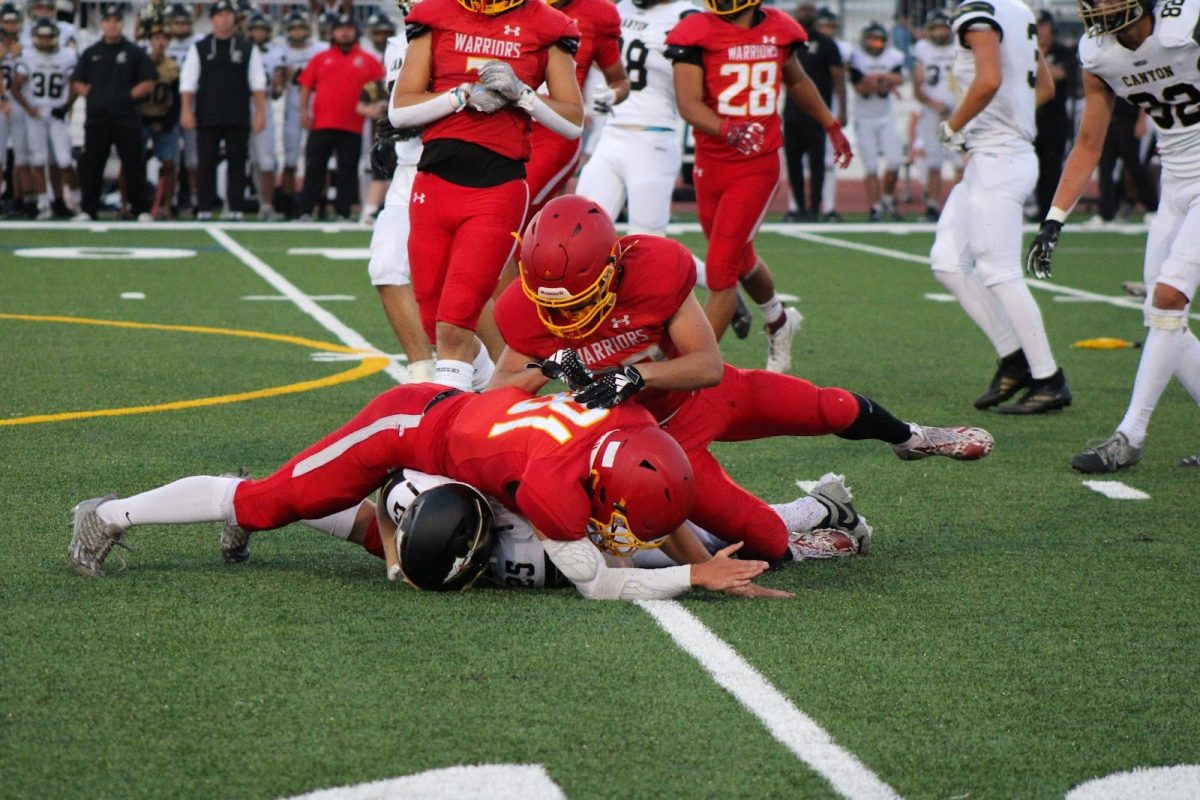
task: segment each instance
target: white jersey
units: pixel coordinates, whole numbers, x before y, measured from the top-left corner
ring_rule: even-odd
[[[77,56],[74,50],[61,46],[55,53],[45,53],[33,48],[24,52],[22,59],[27,77],[22,93],[28,102],[44,114],[53,109],[63,105],[67,99],[69,83],[77,61]]]
[[[945,45],[936,45],[927,38],[917,41],[912,51],[915,61],[922,65],[924,76],[923,92],[930,98],[954,108],[961,98],[957,83],[953,76],[952,70],[955,59],[955,47],[952,42]]]
[[[1001,71],[1001,86],[986,108],[967,124],[963,130],[968,151],[1001,153],[1030,151],[1036,134],[1035,117],[1035,90],[1038,61],[1035,17],[1029,7],[1019,0],[969,0],[959,7],[953,22],[953,29],[957,43],[953,74],[965,93],[975,75],[974,53],[962,43],[966,34],[970,29],[991,29],[1000,33]]]
[[[171,38],[166,47],[165,54],[174,61],[182,69],[185,60],[193,45],[197,43],[202,37],[196,33],[182,38]]]
[[[268,100],[270,100],[270,86],[274,75],[277,70],[285,66],[285,48],[273,42],[269,42],[264,46],[259,46],[260,58],[267,82],[268,90]]]
[[[28,71],[23,61],[22,57],[9,53],[0,58],[0,74],[3,78],[4,86],[7,91],[11,91],[15,83],[16,76],[28,76]],[[10,108],[20,109],[19,105],[14,102],[10,104]]]
[[[1153,31],[1135,52],[1127,49],[1113,36],[1083,37],[1079,43],[1079,59],[1083,68],[1105,82],[1114,93],[1145,110],[1156,130],[1158,147],[1164,174],[1174,179],[1188,181],[1200,181],[1200,26],[1200,0],[1163,0],[1154,7],[1155,24]]]
[[[398,77],[407,51],[407,41],[405,36],[402,32],[394,36],[388,38],[383,60],[385,71],[385,85],[390,99],[393,88]],[[410,165],[415,165],[419,162],[423,149],[422,140],[418,135],[410,139],[397,142],[395,146],[397,159],[397,166]]]
[[[643,9],[638,7],[630,0],[621,0],[616,6],[621,19],[622,56],[632,89],[626,100],[613,108],[607,124],[653,128],[675,131],[681,126],[676,103],[672,65],[664,55],[667,36],[683,16],[700,11],[688,0],[672,0]]]
[[[289,45],[283,48],[283,65],[287,70],[287,87],[285,91],[285,108],[288,114],[299,116],[299,90],[296,80],[310,60],[317,54],[327,48],[323,43],[310,42],[302,47],[297,48]]]
[[[877,55],[870,54],[860,47],[853,49],[846,63],[846,69],[852,84],[857,82],[862,76],[880,73],[902,74],[905,61],[904,54],[894,48],[886,48]],[[853,99],[852,105],[855,119],[880,119],[893,117],[891,92],[879,92],[864,97],[855,90],[851,92]]]

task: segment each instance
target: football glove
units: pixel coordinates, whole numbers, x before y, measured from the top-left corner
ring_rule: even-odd
[[[517,102],[521,97],[522,93],[530,89],[515,74],[511,66],[507,62],[492,60],[483,65],[478,69],[479,82],[483,87],[498,93],[511,102]]]
[[[369,153],[370,165],[373,175],[386,175],[390,177],[395,171],[396,164],[394,139],[377,137],[373,142]]]
[[[56,119],[63,120],[66,118],[68,111],[68,107],[65,105],[52,109],[51,116]]]
[[[1054,220],[1045,220],[1030,245],[1025,259],[1025,269],[1027,273],[1043,280],[1051,277],[1051,266],[1052,256],[1064,224]]]
[[[591,100],[593,113],[605,115],[611,113],[616,97],[616,91],[608,86],[604,86],[593,93]]]
[[[840,168],[844,169],[848,167],[853,157],[853,152],[850,144],[842,129],[841,124],[835,120],[826,130],[829,139],[834,151],[834,163]]]
[[[965,135],[960,131],[956,131],[952,128],[947,120],[943,120],[940,124],[938,130],[938,138],[940,143],[946,148],[955,150],[966,151],[966,144]]]
[[[589,408],[611,408],[631,397],[645,387],[644,378],[634,366],[626,366],[598,377],[590,384],[580,391],[575,392],[573,398],[576,402]]]
[[[496,91],[486,88],[481,82],[471,86],[469,96],[466,103],[467,107],[486,114],[492,114],[509,104],[508,99]]]
[[[544,376],[552,380],[561,380],[571,392],[577,392],[592,383],[594,377],[590,370],[585,366],[574,349],[568,348],[563,348],[554,353],[542,362],[531,362],[527,367],[540,369]]]
[[[721,125],[720,134],[727,144],[743,155],[752,155],[756,153],[762,148],[765,138],[765,127],[759,122],[736,122],[732,119],[726,118]]]

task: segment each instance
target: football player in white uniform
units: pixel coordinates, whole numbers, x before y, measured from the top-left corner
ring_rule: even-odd
[[[283,95],[285,88],[285,56],[283,48],[272,42],[273,27],[269,19],[260,12],[253,12],[249,18],[246,28],[249,39],[259,49],[261,62],[266,73],[268,102],[265,128],[260,132],[251,134],[250,150],[252,163],[258,174],[260,206],[259,217],[265,221],[276,221],[281,218],[274,207],[277,161],[276,155],[277,141],[273,102]]]
[[[25,122],[33,189],[37,195],[38,219],[45,220],[53,216],[47,184],[46,169],[51,162],[62,171],[65,185],[73,191],[77,189],[72,157],[71,138],[67,117],[75,97],[70,88],[70,81],[77,59],[74,49],[60,47],[58,27],[51,19],[44,18],[37,21],[32,30],[33,47],[22,56],[28,76],[14,97],[24,106],[27,116]],[[61,198],[70,206],[76,205],[74,199]]]
[[[311,42],[312,23],[307,13],[301,10],[293,10],[284,17],[286,44],[284,51],[285,83],[283,129],[284,166],[280,184],[280,194],[287,198],[290,206],[296,194],[296,172],[304,133],[300,123],[299,88],[295,81],[311,58],[328,45]]]
[[[408,208],[413,183],[423,148],[418,129],[399,131],[391,127],[385,115],[377,124],[377,140],[372,153],[373,164],[387,154],[377,151],[390,147],[395,153],[395,165],[382,210],[378,213],[372,232],[368,270],[371,281],[378,291],[385,313],[408,360],[409,374],[413,382],[427,382],[433,379],[435,363],[432,346],[422,326],[412,287],[407,245],[410,228]],[[400,72],[407,49],[407,38],[401,31],[388,39],[384,53],[385,80],[389,97]],[[407,14],[412,5],[407,0],[397,2],[401,14]]]
[[[13,150],[13,173],[7,177],[11,183],[14,202],[14,214],[21,214],[33,207],[26,202],[32,187],[26,124],[27,112],[17,97],[27,77],[27,71],[22,59],[23,48],[20,42],[21,14],[13,3],[4,3],[0,8],[0,37],[5,45],[0,53],[0,73],[4,78],[6,100],[4,112],[0,114],[0,144],[5,144]],[[29,205],[28,209],[22,208],[22,204]]]
[[[1036,27],[1032,11],[1020,0],[970,0],[960,6],[952,26],[958,46],[953,72],[960,85],[967,87],[959,104],[938,129],[942,143],[970,153],[962,181],[952,190],[938,222],[930,255],[934,277],[953,294],[970,318],[985,332],[1001,360],[988,390],[975,400],[976,408],[995,407],[1028,386],[1019,402],[998,409],[1005,414],[1034,414],[1062,408],[1071,404],[1071,393],[1051,351],[1039,307],[1023,279],[1020,248],[1023,204],[1037,183],[1037,159],[1033,149],[1035,106],[1054,96],[1053,80],[1036,44]]]
[[[942,177],[943,166],[948,154],[957,170],[962,168],[957,153],[948,153],[939,140],[937,133],[940,122],[950,116],[958,100],[953,88],[954,83],[952,69],[955,57],[955,50],[950,16],[939,9],[929,13],[925,26],[926,36],[914,44],[912,82],[915,98],[921,105],[917,126],[917,134],[924,146],[926,171],[925,190],[926,216],[930,221],[936,221],[940,213],[943,192]]]
[[[78,45],[76,27],[71,23],[57,19],[57,11],[53,0],[32,0],[27,9],[27,16],[21,37],[22,43],[26,49],[32,49],[34,35],[33,31],[40,19],[48,19],[58,26],[60,46],[76,50]]]
[[[1188,327],[1187,311],[1200,281],[1200,0],[1080,0],[1080,12],[1087,34],[1079,43],[1085,99],[1079,134],[1069,155],[1049,212],[1027,254],[1027,269],[1041,279],[1050,277],[1051,257],[1067,214],[1079,198],[1099,159],[1117,95],[1145,110],[1155,128],[1162,167],[1161,199],[1158,213],[1150,224],[1144,259],[1146,337],[1128,409],[1111,439],[1074,457],[1070,464],[1085,473],[1111,473],[1139,462],[1150,417],[1171,377],[1175,375],[1192,397],[1200,403],[1200,343]],[[1200,458],[1192,456],[1182,463],[1200,466]]]
[[[171,38],[166,49],[167,56],[174,60],[182,72],[186,58],[192,47],[202,37],[194,33],[193,16],[186,6],[174,3],[169,9],[167,15],[167,28]],[[182,156],[181,165],[186,174],[188,190],[192,196],[188,198],[181,197],[178,205],[194,208],[196,204],[194,198],[196,190],[196,171],[198,167],[198,147],[197,132],[195,128],[189,130],[179,126]]]
[[[870,219],[875,222],[887,218],[900,219],[895,203],[895,192],[899,170],[903,159],[903,150],[890,96],[903,82],[904,54],[887,46],[888,30],[878,22],[872,22],[863,29],[860,44],[850,55],[846,68],[854,93],[854,125],[856,136],[856,148],[861,157],[865,174],[865,186],[871,208]],[[881,188],[879,177],[880,155],[883,159],[884,174]]]

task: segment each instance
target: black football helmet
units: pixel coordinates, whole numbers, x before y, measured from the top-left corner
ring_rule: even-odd
[[[942,9],[936,9],[929,12],[925,19],[924,26],[927,35],[935,44],[942,45],[948,44],[953,40],[952,27],[952,20],[949,14]]]
[[[396,33],[397,27],[387,15],[380,13],[375,13],[370,16],[367,21],[367,30],[372,33],[388,31],[390,35]]]
[[[1115,34],[1131,26],[1152,10],[1155,0],[1077,0],[1081,19],[1088,36],[1110,35]]]
[[[493,516],[488,502],[480,492],[467,484],[451,482],[425,490],[411,502],[401,516],[396,532],[396,544],[402,573],[407,581],[416,588],[429,591],[459,591],[468,589],[487,568],[491,556]],[[385,485],[381,497],[387,498],[389,487]]]
[[[862,29],[860,40],[861,45],[865,51],[873,55],[878,55],[883,52],[887,45],[888,37],[888,30],[880,23],[876,21],[872,21]]]

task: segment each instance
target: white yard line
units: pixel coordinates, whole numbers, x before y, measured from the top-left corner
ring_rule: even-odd
[[[1150,499],[1150,495],[1119,481],[1083,480],[1083,485],[1090,489],[1113,499],[1128,500],[1145,500]]]
[[[678,603],[671,601],[637,601],[639,605],[671,636],[678,646],[698,661],[717,683],[731,694],[763,723],[772,736],[829,782],[838,794],[854,800],[894,800],[900,796],[852,754],[838,745],[827,732],[797,708],[725,642],[714,634]]]
[[[223,230],[215,226],[210,226],[204,229],[232,255],[237,258],[280,293],[288,298],[303,312],[349,347],[375,353],[383,353],[359,333],[343,323],[333,314],[319,305],[309,296],[251,252],[237,242]],[[384,371],[397,383],[405,383],[408,379],[407,368],[393,361]]]

